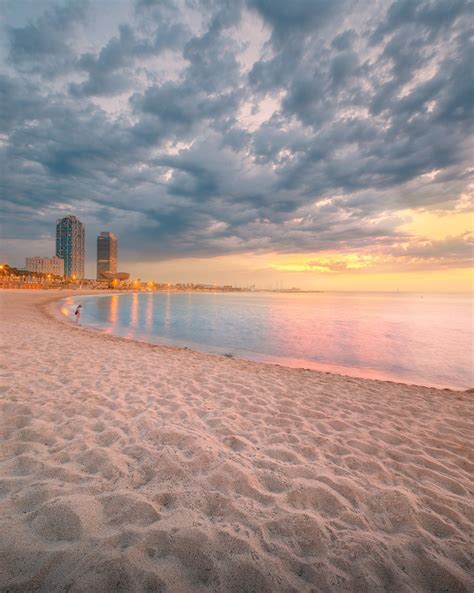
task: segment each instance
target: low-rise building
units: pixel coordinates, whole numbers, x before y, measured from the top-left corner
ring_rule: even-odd
[[[46,257],[34,256],[36,257],[26,257],[26,270],[30,272],[34,272],[38,273],[49,274],[56,276],[64,276],[64,260],[55,256],[50,258]]]

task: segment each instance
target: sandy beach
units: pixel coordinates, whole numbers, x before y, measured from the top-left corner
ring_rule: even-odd
[[[274,593],[319,592],[467,593],[473,586],[473,464],[472,451],[474,394],[360,379],[263,364],[114,338],[57,320],[52,312],[64,291],[4,291],[0,295],[2,354],[0,500],[0,592],[170,592]]]

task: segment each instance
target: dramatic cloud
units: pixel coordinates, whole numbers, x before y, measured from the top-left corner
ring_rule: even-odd
[[[98,230],[113,229],[120,237],[121,257],[136,261],[244,253],[359,253],[364,266],[321,255],[299,265],[305,270],[338,273],[368,265],[368,250],[394,265],[466,266],[473,246],[465,231],[444,239],[410,235],[399,212],[470,210],[470,154],[474,104],[472,70],[474,55],[471,29],[473,5],[469,0],[388,0],[376,3],[363,0],[118,0],[114,4],[82,1],[8,0],[2,4],[5,25],[0,82],[0,156],[2,160],[1,205],[6,223],[2,227],[6,259],[14,260],[51,236],[57,216],[73,212],[85,221],[91,242]]]
[[[55,78],[72,69],[76,60],[74,50],[69,44],[69,40],[78,26],[85,23],[86,3],[82,0],[59,6],[53,6],[45,10],[44,14],[34,22],[29,22],[24,26],[18,27],[6,26],[6,30],[10,43],[9,60],[18,72],[30,74],[41,72],[42,76],[49,78]]]

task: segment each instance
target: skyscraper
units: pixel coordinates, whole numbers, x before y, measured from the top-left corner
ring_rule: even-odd
[[[114,234],[110,232],[101,232],[97,239],[97,279],[104,279],[100,272],[108,272],[117,273],[117,253],[118,241]]]
[[[64,260],[64,275],[67,277],[73,277],[76,279],[84,279],[85,247],[85,228],[83,223],[75,216],[69,215],[57,221],[56,230],[56,256]]]

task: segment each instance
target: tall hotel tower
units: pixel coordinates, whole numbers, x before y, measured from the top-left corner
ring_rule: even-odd
[[[85,228],[83,223],[75,216],[69,215],[57,221],[56,230],[56,256],[64,260],[64,276],[76,279],[84,279],[85,247]]]
[[[109,232],[101,232],[97,239],[97,280],[104,279],[100,272],[110,272],[115,274],[117,271],[117,253],[118,241],[114,234]]]

